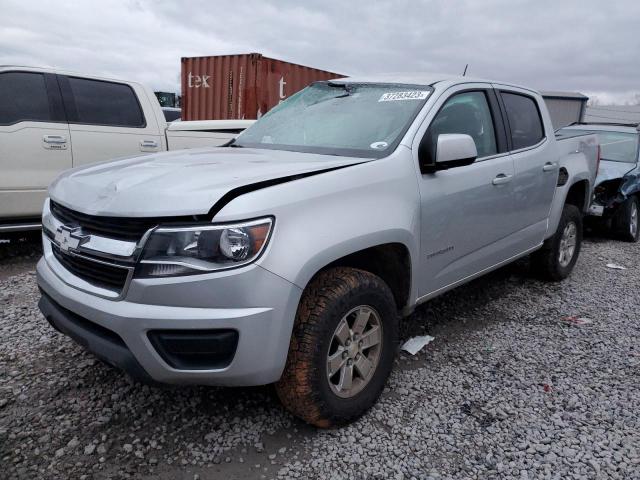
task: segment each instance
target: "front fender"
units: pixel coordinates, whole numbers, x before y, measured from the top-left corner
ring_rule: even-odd
[[[288,182],[248,193],[233,200],[218,213],[214,220],[222,222],[271,215],[275,217],[274,230],[266,251],[258,261],[262,267],[303,288],[319,270],[342,257],[363,249],[387,243],[401,243],[409,250],[413,271],[417,270],[418,248],[419,193],[413,160],[408,149],[401,147],[388,157]]]

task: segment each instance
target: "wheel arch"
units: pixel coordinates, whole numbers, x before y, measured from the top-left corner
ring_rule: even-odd
[[[590,192],[591,194],[589,180],[585,179],[581,179],[574,182],[567,191],[564,204],[568,204],[576,206],[583,214],[587,212],[590,202]]]
[[[324,261],[312,261],[313,266],[307,265],[305,269],[304,282],[295,282],[304,289],[320,273],[335,267],[346,267],[355,268],[369,272],[379,277],[388,285],[392,292],[398,311],[402,310],[411,303],[412,291],[412,273],[413,269],[411,252],[407,244],[401,241],[390,241],[352,250],[339,255],[319,255]]]
[[[564,206],[568,204],[576,206],[584,216],[590,205],[592,191],[590,182],[586,174],[573,178],[573,182],[556,186],[556,192],[551,207],[547,232],[545,241],[554,235],[558,227]]]

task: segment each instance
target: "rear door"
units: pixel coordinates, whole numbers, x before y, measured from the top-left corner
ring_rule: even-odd
[[[71,151],[69,144],[69,129],[65,118],[56,77],[52,74],[29,71],[2,71],[0,77],[0,217],[6,219],[10,217],[27,219],[40,216],[48,185],[56,178],[59,173],[72,166]]]
[[[559,168],[555,140],[548,138],[545,132],[553,132],[549,119],[545,122],[542,112],[547,112],[540,105],[541,99],[528,90],[511,88],[508,89],[497,87],[499,99],[504,112],[510,154],[514,162],[515,176],[513,184],[514,192],[514,207],[518,213],[515,219],[515,227],[520,233],[523,243],[523,249],[535,247],[541,243],[547,230],[547,223],[552,202],[557,183]]]
[[[61,75],[59,79],[70,128],[74,166],[117,158],[161,151],[165,133],[160,131],[158,122],[152,114],[145,115],[145,111],[152,112],[148,107],[148,100],[143,90],[137,91],[130,85],[124,83]]]

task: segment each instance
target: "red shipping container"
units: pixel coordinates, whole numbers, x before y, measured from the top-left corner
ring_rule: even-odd
[[[258,53],[247,54],[181,58],[182,120],[232,119],[256,119],[283,100],[315,81],[344,77],[343,75],[266,57]]]

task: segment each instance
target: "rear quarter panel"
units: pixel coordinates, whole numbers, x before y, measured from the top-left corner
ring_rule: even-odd
[[[559,167],[560,169],[565,168],[569,174],[569,178],[566,184],[556,187],[549,218],[549,226],[545,239],[551,237],[556,231],[568,193],[572,186],[581,181],[588,181],[588,187],[585,194],[583,214],[587,212],[590,202],[597,172],[598,141],[596,135],[584,135],[577,137],[573,137],[555,141]]]

